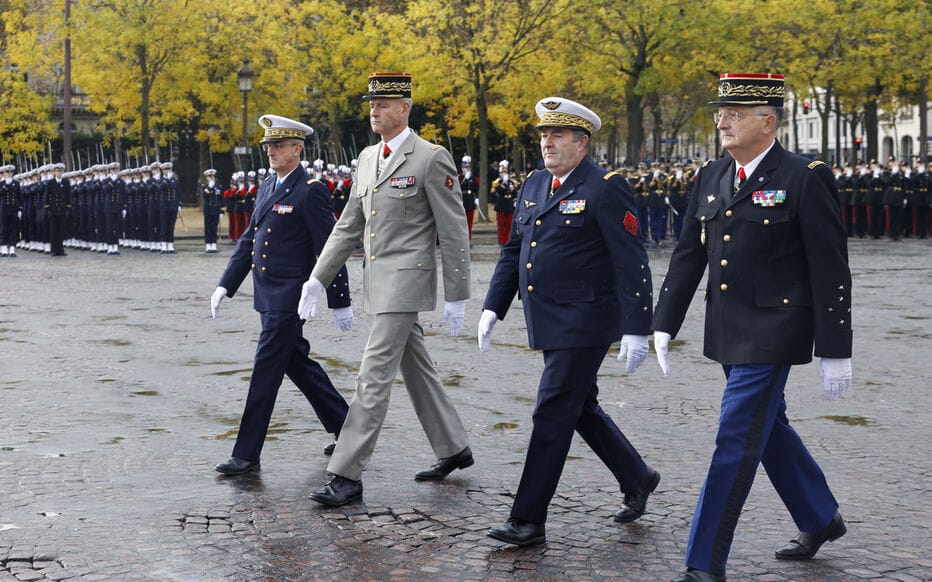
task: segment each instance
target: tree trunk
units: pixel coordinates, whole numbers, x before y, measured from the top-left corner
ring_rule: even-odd
[[[483,222],[488,222],[487,214],[489,194],[489,123],[486,96],[481,88],[477,88],[477,113],[479,140],[478,150],[479,156],[479,205],[480,213],[479,220]]]
[[[626,147],[626,163],[630,166],[636,166],[641,159],[641,148],[644,142],[643,111],[643,97],[636,93],[636,82],[632,80],[628,80],[626,90],[626,114],[628,125],[628,137]]]
[[[140,122],[140,142],[142,149],[142,159],[147,163],[151,163],[149,156],[150,143],[149,110],[149,106],[151,90],[151,84],[148,72],[147,52],[146,47],[139,44],[136,48],[137,64],[139,65],[141,82],[140,91],[140,104],[139,108]]]
[[[876,80],[874,85],[868,93],[867,101],[864,108],[864,126],[867,144],[866,160],[877,160],[880,164],[882,161],[878,160],[879,148],[879,126],[878,105],[877,100],[882,91],[882,84]]]
[[[825,89],[824,99],[820,102],[819,113],[822,128],[819,159],[827,161],[827,156],[829,137],[829,132],[830,126],[829,121],[831,114],[832,95],[833,91],[831,82],[829,82]],[[838,156],[836,149],[836,159]]]

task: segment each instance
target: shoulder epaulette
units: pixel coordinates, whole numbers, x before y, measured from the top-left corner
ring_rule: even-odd
[[[531,170],[530,173],[529,171],[525,177],[525,179],[529,178],[530,176],[534,174],[537,170]]]
[[[318,183],[322,182],[318,179],[313,178],[305,182],[309,185],[313,184],[314,183]]]
[[[703,168],[707,166],[711,163],[711,160],[706,160],[701,167]]]
[[[824,161],[820,161],[816,160],[818,161],[814,161],[807,165],[810,170],[814,169],[820,165],[825,165]]]
[[[608,180],[614,176],[617,175],[621,175],[620,171],[619,170],[615,170],[605,174],[603,177],[603,180]]]
[[[432,144],[432,149],[435,150],[443,148],[445,146],[438,144]]]

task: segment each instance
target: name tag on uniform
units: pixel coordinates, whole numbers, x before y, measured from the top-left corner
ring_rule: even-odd
[[[292,213],[294,209],[294,205],[289,205],[273,204],[272,211],[281,215]]]
[[[577,214],[581,213],[585,210],[586,200],[561,200],[559,204],[558,210],[560,214]]]
[[[760,190],[752,192],[752,200],[755,205],[766,207],[772,207],[784,202],[786,197],[786,190]]]
[[[390,182],[390,186],[393,188],[404,189],[415,185],[415,176],[408,176],[406,177],[397,177],[391,178]]]

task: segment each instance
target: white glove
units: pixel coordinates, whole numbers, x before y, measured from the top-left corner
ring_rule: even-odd
[[[619,361],[626,360],[626,372],[633,374],[645,359],[649,351],[648,336],[644,335],[634,335],[626,334],[621,337],[620,350],[618,356]]]
[[[480,205],[480,201],[478,197],[477,197],[474,199],[475,205],[479,206]]]
[[[850,387],[852,376],[851,358],[821,358],[819,369],[823,385],[823,399],[833,401],[843,396]]]
[[[127,215],[127,211],[128,210],[124,209],[122,211],[122,218],[124,218],[125,219]]]
[[[178,210],[179,215],[182,211],[182,208],[179,204],[178,209]]]
[[[465,312],[465,301],[446,301],[444,305],[442,323],[449,323],[450,335],[455,337],[459,335],[464,326]]]
[[[659,365],[664,376],[669,376],[669,367],[667,355],[668,355],[669,344],[671,340],[671,336],[669,333],[661,331],[655,331],[653,335],[654,343],[654,347]]]
[[[308,320],[316,314],[317,305],[321,296],[324,292],[324,288],[320,281],[311,276],[303,285],[298,307],[298,314],[301,319]]]
[[[17,219],[20,220],[22,219],[22,211],[18,211],[17,214]]]
[[[497,322],[498,318],[497,314],[493,311],[487,309],[482,312],[478,326],[478,343],[480,351],[485,351],[489,350],[491,335],[494,327]]]
[[[345,307],[343,308],[335,308],[332,310],[333,314],[334,325],[343,332],[346,332],[351,330],[354,320],[353,312],[351,307]]]
[[[222,301],[227,294],[227,288],[220,286],[218,286],[211,296],[211,314],[212,318],[216,319],[219,313],[219,308]]]

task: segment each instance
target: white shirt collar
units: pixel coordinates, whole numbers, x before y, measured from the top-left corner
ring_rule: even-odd
[[[735,177],[737,183],[737,168],[742,167],[745,169],[745,174],[748,179],[753,175],[756,169],[765,156],[769,153],[777,141],[775,140],[771,142],[769,147],[743,167],[736,162]]]
[[[387,144],[391,151],[392,152],[389,158],[394,154],[405,140],[412,132],[411,127],[406,127],[403,131],[393,138],[387,142],[382,141],[383,146]],[[380,148],[380,150],[384,148]]]

